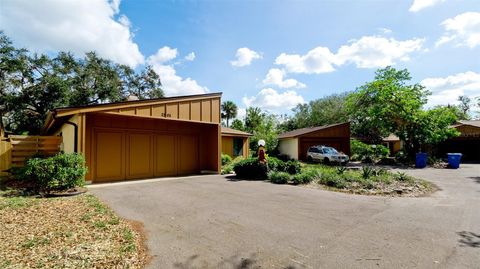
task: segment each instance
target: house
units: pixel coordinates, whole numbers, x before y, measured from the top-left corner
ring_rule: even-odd
[[[252,134],[245,132],[225,127],[221,127],[222,147],[222,153],[228,155],[233,158],[240,156],[247,158],[249,154],[249,137],[253,136]]]
[[[279,135],[279,150],[281,154],[287,155],[291,158],[305,161],[308,148],[315,145],[324,145],[333,147],[340,151],[344,152],[345,154],[350,155],[350,123],[343,123],[307,128],[299,129],[284,133]]]
[[[437,149],[437,153],[439,157],[445,158],[447,155],[447,153],[462,153],[462,161],[473,162],[480,162],[480,120],[468,120],[460,121],[450,127],[456,129],[460,132],[459,136],[449,139],[438,145]]]
[[[391,157],[392,156],[393,156],[403,148],[403,143],[398,136],[394,135],[395,134],[390,134],[390,135],[382,139],[382,144],[389,149]]]
[[[194,174],[205,172],[219,173],[221,168],[220,160],[221,142],[220,110],[221,98],[221,93],[206,94],[131,101],[54,109],[48,115],[44,129],[45,135],[56,135],[62,137],[62,147],[65,152],[76,152],[84,154],[89,171],[85,179],[94,182],[116,181],[164,176],[172,176]]]

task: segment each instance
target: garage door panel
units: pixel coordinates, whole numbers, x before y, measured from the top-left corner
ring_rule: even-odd
[[[175,151],[176,143],[176,137],[173,135],[155,135],[155,157],[156,155],[155,162],[155,176],[173,176],[177,174],[176,155],[176,149]]]
[[[127,144],[128,148],[127,157],[127,178],[129,179],[147,177],[151,177],[154,175],[153,170],[153,141],[151,133],[129,133],[127,136]]]
[[[100,131],[96,133],[96,155],[95,176],[97,180],[119,180],[123,179],[125,175],[124,156],[124,134],[121,132],[104,131]]]
[[[199,155],[198,144],[198,137],[190,135],[180,135],[179,138],[178,148],[178,152],[179,174],[184,174],[199,173],[199,158],[198,153]]]

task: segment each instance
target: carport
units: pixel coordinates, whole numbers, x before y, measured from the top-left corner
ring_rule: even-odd
[[[463,153],[462,161],[480,163],[480,120],[468,120],[460,121],[450,127],[456,129],[460,132],[459,136],[449,139],[441,143],[437,147],[437,153],[438,157],[445,158],[447,155],[447,153]]]
[[[298,129],[288,132],[279,135],[279,150],[281,154],[287,155],[291,158],[302,160],[306,160],[306,153],[309,147],[316,145],[324,145],[333,147],[340,151],[344,152],[345,154],[350,155],[350,125],[348,122],[342,123],[322,126]]]
[[[77,107],[59,108],[52,111],[46,121],[45,134],[62,136],[62,147],[65,152],[78,152],[84,154],[89,171],[85,179],[95,183],[99,182],[194,174],[205,172],[210,173],[218,173],[220,169],[220,103],[221,93],[132,101]]]

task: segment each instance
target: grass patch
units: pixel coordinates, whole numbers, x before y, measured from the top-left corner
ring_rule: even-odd
[[[143,268],[146,262],[145,249],[142,244],[141,235],[131,224],[120,218],[109,208],[99,201],[95,196],[85,194],[72,197],[52,198],[44,199],[32,197],[0,197],[0,268],[33,268],[37,267],[46,268]]]
[[[49,244],[49,240],[48,238],[40,237],[33,237],[32,239],[28,239],[24,242],[21,245],[22,248],[25,248],[30,249],[39,246],[41,246]]]
[[[29,207],[35,204],[36,200],[36,199],[24,197],[19,196],[21,197],[0,197],[0,210],[11,208],[9,209],[18,209],[20,208]]]

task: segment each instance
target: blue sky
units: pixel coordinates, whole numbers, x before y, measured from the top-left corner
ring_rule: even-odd
[[[480,2],[475,0],[333,1],[124,1],[91,0],[87,1],[26,1],[0,0],[0,27],[18,45],[40,52],[69,50],[79,55],[86,51],[95,50],[104,57],[139,68],[150,63],[160,74],[167,96],[220,91],[224,93],[224,99],[236,102],[242,110],[248,106],[259,106],[276,113],[287,113],[297,104],[331,94],[351,90],[372,79],[376,69],[388,65],[409,69],[415,82],[420,82],[433,92],[429,105],[456,103],[457,95],[480,96]]]

